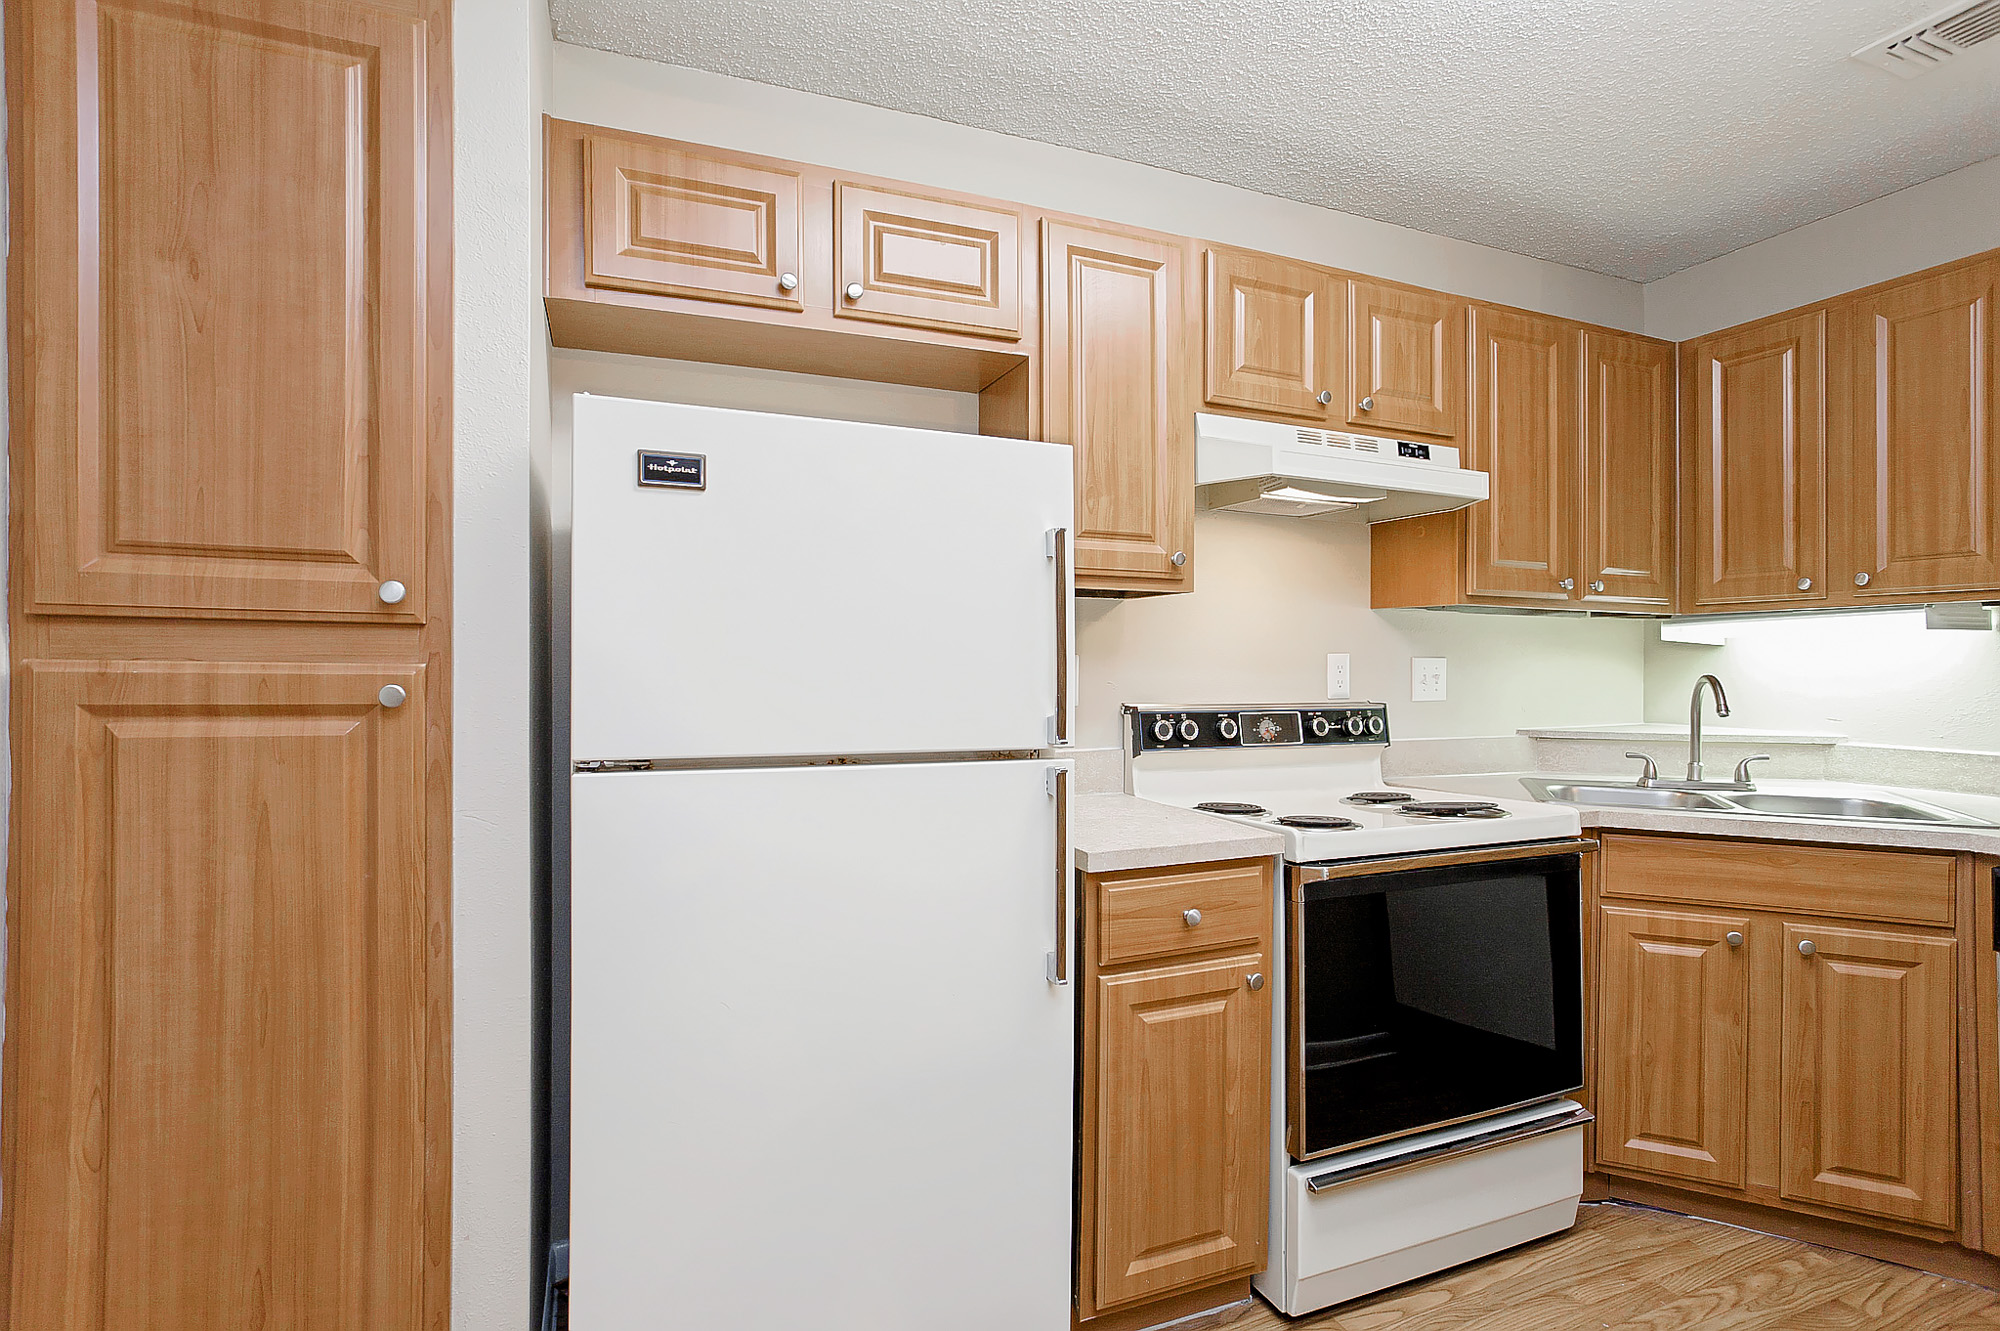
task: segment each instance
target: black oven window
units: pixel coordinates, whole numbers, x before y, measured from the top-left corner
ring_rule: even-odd
[[[1294,917],[1301,961],[1298,993],[1303,1059],[1303,1144],[1308,1157],[1573,1091],[1582,1085],[1580,892],[1577,858],[1565,855],[1311,883]]]

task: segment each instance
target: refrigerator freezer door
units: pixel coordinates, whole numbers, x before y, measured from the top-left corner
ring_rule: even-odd
[[[1068,446],[581,395],[575,401],[573,455],[571,753],[577,759],[750,757],[1015,751],[1047,747],[1056,700],[1059,651],[1068,651],[1069,597],[1048,532],[1072,526],[1071,456]],[[654,463],[654,479],[686,484],[640,484],[642,452],[699,460]]]
[[[968,1331],[1067,1328],[1070,1304],[1073,988],[1049,983],[1044,962],[1056,939],[1059,883],[1048,763],[1023,761],[574,775],[571,1320],[579,1328],[691,1327],[759,1331],[863,1331],[946,1324]]]

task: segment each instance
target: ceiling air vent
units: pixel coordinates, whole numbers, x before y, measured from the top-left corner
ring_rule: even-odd
[[[2000,0],[1975,0],[1973,4],[1956,6],[1882,38],[1853,53],[1852,58],[1909,80],[1936,68],[1981,42],[2000,35]]]

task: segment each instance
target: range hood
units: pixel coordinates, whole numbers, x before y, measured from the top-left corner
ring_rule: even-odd
[[[1370,523],[1461,509],[1488,497],[1488,475],[1460,467],[1458,449],[1444,444],[1399,440],[1203,413],[1197,415],[1196,479],[1198,500],[1203,508],[1292,516],[1347,515]]]

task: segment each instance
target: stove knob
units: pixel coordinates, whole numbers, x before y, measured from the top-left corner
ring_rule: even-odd
[[[1223,717],[1217,723],[1217,732],[1223,740],[1235,740],[1239,732],[1238,722],[1233,717]]]
[[[1333,727],[1325,716],[1315,716],[1311,723],[1312,734],[1318,738],[1326,738]]]
[[[1162,717],[1154,723],[1153,730],[1154,737],[1160,742],[1164,743],[1171,742],[1176,731],[1172,719]]]
[[[1378,715],[1370,715],[1367,720],[1367,724],[1370,734],[1378,736],[1384,734],[1386,727],[1383,718]]]
[[[1366,731],[1367,727],[1365,718],[1360,713],[1352,713],[1345,719],[1344,727],[1349,735],[1359,737]]]
[[[1182,721],[1179,728],[1179,732],[1182,739],[1191,743],[1198,739],[1200,731],[1198,723],[1190,718]]]

